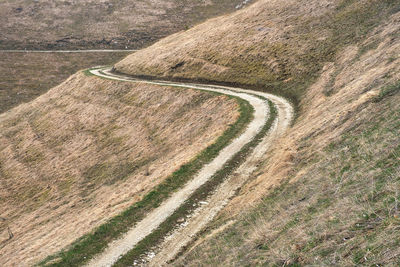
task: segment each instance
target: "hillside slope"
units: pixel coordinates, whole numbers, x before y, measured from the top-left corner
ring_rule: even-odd
[[[398,13],[374,33],[379,45],[358,58],[359,47],[351,46],[340,53],[335,61],[326,65],[318,81],[310,87],[301,102],[303,109],[294,126],[269,154],[251,181],[230,204],[204,235],[199,238],[190,251],[177,261],[176,266],[239,266],[243,265],[290,266],[318,265],[329,266],[398,266],[400,262],[400,211],[399,207],[400,195],[400,60],[392,58],[400,52],[400,40],[390,37],[394,24],[398,34],[400,18]]]
[[[138,75],[151,75],[165,77],[198,79],[236,83],[250,85],[261,90],[271,91],[286,95],[299,101],[304,91],[318,76],[325,63],[334,61],[336,53],[347,46],[364,40],[369,32],[387,19],[390,15],[399,11],[399,0],[378,0],[347,1],[335,0],[313,1],[303,1],[260,0],[248,7],[232,14],[210,20],[185,32],[172,35],[149,47],[134,53],[115,65],[117,71]],[[367,51],[368,47],[360,49],[361,53]]]
[[[187,89],[180,89],[141,84],[133,84],[110,81],[86,75],[80,72],[30,103],[21,105],[0,116],[0,214],[5,220],[0,222],[0,266],[26,266],[34,263],[48,255],[58,251],[139,200],[155,186],[161,182],[181,165],[191,159],[223,133],[238,117],[236,100]],[[8,240],[7,225],[15,236]]]
[[[219,266],[312,264],[350,266],[357,264],[399,265],[399,242],[400,160],[399,128],[400,114],[399,98],[400,86],[400,0],[322,1],[298,1],[260,0],[249,7],[233,14],[210,20],[183,33],[174,34],[147,48],[131,55],[115,65],[117,71],[134,75],[145,75],[236,83],[288,96],[298,104],[298,117],[293,127],[265,158],[251,180],[218,218],[188,249],[177,262],[178,266]]]

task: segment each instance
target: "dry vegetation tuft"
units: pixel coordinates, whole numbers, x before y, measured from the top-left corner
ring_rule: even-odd
[[[0,265],[29,265],[57,251],[139,200],[156,185],[180,166],[216,140],[238,116],[236,100],[191,90],[109,81],[78,73],[32,102],[23,104],[0,115],[0,213],[7,221],[1,224]],[[7,225],[11,227],[14,237],[8,241]]]

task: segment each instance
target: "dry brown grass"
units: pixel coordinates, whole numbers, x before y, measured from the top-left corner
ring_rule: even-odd
[[[200,237],[195,246],[175,264],[181,266],[237,266],[248,265],[285,266],[289,265],[348,266],[361,265],[396,266],[400,264],[399,235],[399,191],[400,157],[399,129],[400,107],[399,103],[400,73],[400,38],[400,13],[396,13],[376,28],[361,42],[343,48],[335,57],[333,61],[326,64],[317,81],[308,89],[301,102],[301,112],[294,126],[266,157],[255,176],[241,191],[210,228],[222,228],[226,221],[229,225],[223,231],[213,235]]]
[[[259,0],[247,8],[231,14],[209,20],[183,33],[176,33],[147,48],[130,55],[116,65],[118,71],[139,75],[151,75],[167,77],[179,77],[238,83],[254,86],[259,89],[280,93],[300,102],[307,87],[313,83],[326,62],[334,61],[336,52],[361,40],[377,25],[397,10],[399,0],[366,0],[358,1],[326,0],[322,1],[294,0],[285,1],[277,0]]]
[[[334,11],[338,1],[296,1],[260,0],[249,7],[233,14],[212,19],[185,32],[172,35],[149,47],[129,56],[124,60],[115,65],[118,70],[126,73],[174,77],[181,77],[242,83],[259,86],[269,90],[279,82],[283,82],[282,87],[290,87],[293,82],[303,78],[306,73],[314,71],[317,66],[310,63],[313,56],[310,51],[319,44],[316,38],[327,38],[333,33],[329,32],[324,33],[311,29],[309,24],[314,20],[324,20],[326,15]]]
[[[0,52],[1,61],[0,62],[0,113],[4,112],[17,105],[31,101],[35,98],[46,92],[51,88],[59,84],[65,80],[71,75],[82,69],[100,65],[109,65],[127,55],[129,53],[72,53],[68,54],[46,53],[8,53]]]
[[[298,119],[289,133],[276,144],[252,179],[231,202],[210,228],[224,230],[200,237],[193,247],[175,263],[180,266],[241,266],[306,264],[351,266],[357,264],[399,265],[398,219],[399,185],[399,122],[400,38],[399,0],[329,1],[259,1],[247,9],[208,21],[186,32],[172,35],[150,47],[129,56],[116,65],[117,70],[131,74],[200,79],[241,83],[288,95],[298,100]],[[224,228],[225,221],[235,223]]]
[[[191,0],[178,1],[170,0],[153,0],[129,1],[105,0],[101,1],[91,0],[80,1],[76,0],[65,1],[57,0],[34,1],[28,0],[9,0],[0,2],[0,49],[49,48],[81,48],[85,49],[94,47],[121,48],[140,48],[146,46],[163,37],[175,32],[184,30],[190,26],[214,16],[235,10],[236,5],[244,0],[209,0],[205,1]]]
[[[377,104],[372,104],[360,112],[359,119],[370,122],[360,124],[347,131],[343,138],[339,138],[324,150],[317,150],[313,147],[300,149],[294,156],[297,161],[293,166],[289,176],[280,177],[276,175],[272,176],[270,170],[258,177],[257,187],[244,189],[240,198],[241,203],[234,201],[211,228],[224,227],[226,220],[229,226],[221,233],[200,238],[195,247],[175,264],[181,266],[237,266],[246,265],[285,266],[290,264],[328,266],[398,266],[400,254],[399,245],[399,197],[400,175],[399,157],[400,153],[398,136],[399,126],[400,99],[398,94]],[[282,178],[285,182],[271,190],[258,190],[277,178]],[[263,198],[252,205],[247,205],[262,191],[267,191]],[[313,158],[303,156],[309,152],[315,153]],[[239,216],[232,216],[234,210],[240,212]],[[371,113],[380,115],[371,119]],[[237,222],[231,226],[232,218]],[[312,144],[311,139],[306,144]]]
[[[399,107],[398,82],[400,78],[399,0],[299,1],[260,0],[248,8],[236,13],[211,20],[185,32],[173,35],[146,49],[131,55],[116,65],[119,71],[136,74],[191,78],[243,83],[286,94],[297,99],[299,103],[299,117],[290,132],[275,145],[251,180],[211,226],[216,228],[228,221],[236,222],[206,237],[201,237],[194,247],[176,265],[287,265],[291,264],[344,265],[367,264],[398,265],[399,247],[398,193],[399,183]],[[34,128],[37,134],[43,129],[54,129],[50,122],[55,119],[40,121],[41,114],[33,112],[29,116],[37,122],[30,125],[22,118],[16,124],[26,126],[21,133],[31,138],[32,143],[20,143],[11,131],[8,138],[24,153],[17,155],[25,166],[47,163],[48,156],[41,144],[37,143],[29,131]],[[113,129],[114,121],[106,120],[107,124],[95,129],[90,137],[72,135],[76,140],[55,130],[57,138],[64,138],[63,143],[73,156],[84,139],[91,144],[94,139],[101,143],[111,141],[110,146],[121,141],[118,129]],[[103,110],[87,104],[91,102],[90,93],[80,95],[80,110],[71,110],[61,105],[67,118],[61,124],[75,129],[84,123],[70,123],[69,113],[81,114],[84,107],[90,108],[89,115]],[[117,185],[111,181],[103,180],[102,170],[114,171],[115,157],[109,157],[107,163],[85,173],[99,178],[106,186],[98,187],[99,193]],[[39,194],[32,192],[37,200],[45,202],[54,190],[51,186]],[[101,216],[103,211],[93,206],[86,218]],[[83,124],[90,126],[98,121],[97,115]],[[53,233],[54,242],[61,242],[60,235]],[[92,201],[90,197],[84,197],[83,207]],[[12,119],[6,129],[14,129]],[[87,162],[77,159],[77,167]],[[39,251],[33,243],[31,251]],[[123,191],[115,190],[116,194],[124,195]],[[126,207],[127,203],[120,203],[118,207]],[[161,140],[152,138],[158,144]],[[119,154],[126,155],[123,149]],[[2,171],[3,176],[9,173]]]
[[[0,115],[0,211],[15,235],[11,240],[7,240],[5,224],[1,226],[1,254],[0,265],[5,266],[14,265],[25,266],[56,252],[89,231],[134,203],[176,169],[214,141],[238,117],[237,106],[234,100],[190,90],[108,81],[78,73],[32,102],[17,107]]]

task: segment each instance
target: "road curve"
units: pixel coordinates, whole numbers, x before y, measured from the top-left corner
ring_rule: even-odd
[[[141,265],[145,265],[157,267],[166,265],[170,262],[177,258],[180,253],[192,243],[201,232],[229,202],[230,199],[234,197],[237,192],[253,175],[261,161],[265,159],[266,152],[270,149],[271,145],[287,130],[293,118],[293,110],[289,103],[284,99],[266,94],[260,93],[261,96],[267,97],[272,101],[277,108],[278,113],[274,122],[267,133],[241,166],[236,170],[204,201],[199,202],[195,211],[184,219],[185,221],[175,227],[171,234],[165,237],[163,242],[140,259],[137,263]],[[222,226],[222,229],[234,222],[230,220],[227,224]]]
[[[254,169],[255,164],[262,158],[271,143],[288,128],[293,117],[293,110],[289,102],[282,98],[271,94],[237,88],[198,84],[181,83],[161,81],[147,81],[134,79],[128,76],[111,73],[110,69],[91,69],[91,73],[97,76],[109,79],[128,82],[146,83],[164,86],[172,86],[214,92],[239,97],[249,102],[254,108],[253,120],[249,124],[246,130],[221,151],[217,157],[201,169],[198,174],[181,189],[148,214],[145,218],[130,229],[123,237],[110,243],[103,253],[92,259],[86,266],[111,266],[122,256],[132,249],[139,242],[153,231],[190,197],[192,193],[205,183],[234,155],[238,152],[259,133],[269,118],[269,106],[267,101],[257,96],[269,99],[277,107],[278,113],[276,119],[268,133],[244,163],[236,172],[240,171],[239,179],[227,179],[210,198],[213,208],[205,208],[199,211],[190,219],[198,225],[184,224],[191,227],[180,227],[187,230],[182,235],[182,231],[176,231],[171,237],[175,237],[174,249],[169,244],[161,245],[156,256],[150,261],[151,265],[162,265],[173,258],[191,239],[191,238],[203,228],[226,203],[226,198],[232,195],[234,191],[244,183]],[[185,236],[184,240],[178,236]],[[169,237],[170,241],[174,239]]]

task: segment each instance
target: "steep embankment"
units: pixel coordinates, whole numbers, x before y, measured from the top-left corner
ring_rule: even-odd
[[[307,88],[318,76],[325,63],[334,61],[337,52],[349,45],[357,43],[365,39],[367,34],[399,9],[399,0],[379,0],[345,1],[339,0],[305,1],[260,0],[248,7],[235,13],[210,20],[184,32],[172,35],[149,47],[133,54],[115,65],[118,71],[138,75],[151,75],[162,77],[201,79],[244,84],[254,86],[261,90],[273,91],[299,100]]]
[[[398,266],[400,256],[399,243],[400,211],[399,207],[400,169],[400,104],[400,62],[399,57],[400,45],[399,34],[400,18],[398,13],[373,32],[364,44],[376,41],[376,46],[360,56],[361,46],[350,46],[339,54],[334,62],[327,64],[317,82],[311,86],[301,102],[304,111],[299,116],[293,128],[267,156],[254,178],[230,204],[204,235],[200,237],[190,250],[177,262],[177,266],[206,266],[211,265],[234,266],[240,264],[291,265],[335,265],[344,266],[365,265]],[[200,257],[209,259],[205,261],[199,261]]]
[[[328,1],[260,1],[248,8],[234,14],[211,20],[185,32],[173,35],[148,48],[129,56],[115,66],[118,71],[136,75],[149,75],[173,78],[188,78],[240,83],[289,96],[297,101],[299,109],[297,120],[288,134],[277,143],[254,174],[253,180],[245,186],[213,223],[192,245],[177,263],[182,266],[213,265],[231,266],[248,264],[285,265],[291,264],[342,265],[364,264],[393,265],[399,264],[399,191],[400,156],[399,131],[400,109],[399,105],[400,79],[400,0]],[[175,243],[168,243],[171,248]]]
[[[31,103],[21,105],[0,116],[0,214],[6,221],[1,223],[0,265],[5,266],[15,265],[25,266],[56,252],[142,198],[145,194],[181,165],[191,159],[219,137],[238,117],[236,100],[187,89],[180,89],[141,84],[132,84],[110,81],[78,73],[59,86],[54,88]],[[15,236],[8,240],[7,225]]]

